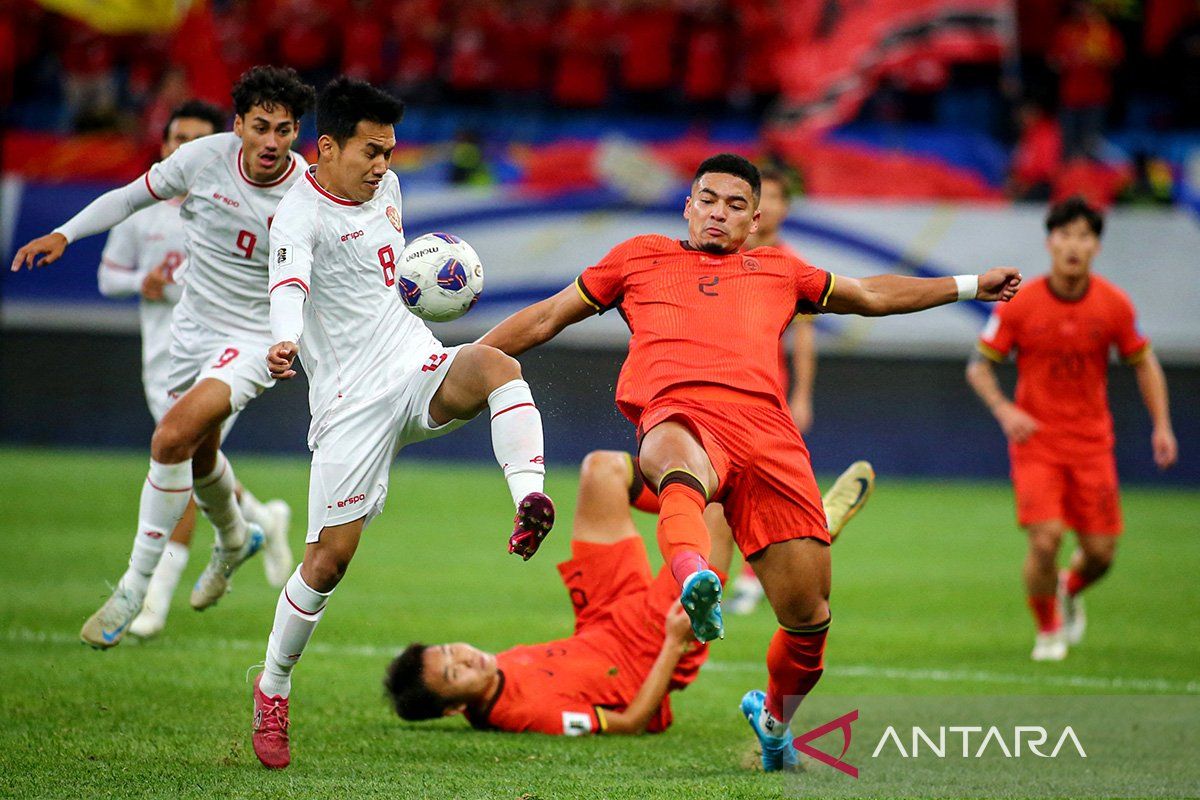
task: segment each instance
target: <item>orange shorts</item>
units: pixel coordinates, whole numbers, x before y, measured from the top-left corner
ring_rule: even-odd
[[[631,536],[610,544],[572,541],[572,559],[557,566],[571,600],[575,616],[575,633],[587,636],[619,665],[615,680],[625,701],[632,702],[658,656],[665,636],[664,619],[679,597],[678,584],[665,566],[655,578],[652,574],[646,550],[641,538]],[[695,679],[708,654],[707,644],[695,646],[681,658],[672,675],[670,690],[683,689]],[[672,721],[669,698],[665,698],[649,729],[653,732],[664,730]]]
[[[669,395],[655,399],[645,409],[639,420],[639,439],[654,426],[670,420],[684,424],[698,437],[720,481],[711,501],[722,503],[736,542],[744,556],[750,556],[769,545],[798,538],[813,538],[829,544],[830,540],[821,495],[812,470],[809,452],[788,411],[779,404],[746,396],[744,403],[718,400],[702,389],[693,396]]]
[[[1119,487],[1114,453],[1110,451],[1067,461],[1039,454],[1035,455],[1012,448],[1010,452],[1012,477],[1019,525],[1026,526],[1041,522],[1060,520],[1077,533],[1085,535],[1119,535],[1124,529],[1119,500]]]

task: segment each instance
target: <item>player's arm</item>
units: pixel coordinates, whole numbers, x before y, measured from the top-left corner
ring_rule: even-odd
[[[838,276],[834,277],[822,310],[833,313],[878,316],[915,312],[961,300],[1008,301],[1015,295],[1021,280],[1019,270],[1009,267],[999,267],[977,276],[926,278],[884,274],[861,279]]]
[[[1167,469],[1177,461],[1178,448],[1169,413],[1168,389],[1164,372],[1155,354],[1147,349],[1142,357],[1133,364],[1140,392],[1153,424],[1152,445],[1155,462],[1159,469]]]
[[[604,710],[604,732],[611,734],[642,734],[657,712],[668,691],[671,677],[678,662],[686,650],[693,642],[690,622],[681,605],[675,604],[664,621],[665,633],[663,645],[655,662],[633,701],[624,711]]]
[[[275,215],[270,234],[269,285],[271,337],[277,342],[269,348],[267,355],[268,368],[272,377],[279,381],[295,377],[294,363],[304,328],[303,308],[308,298],[316,237],[314,232],[315,224],[294,204],[288,206],[286,197]]]
[[[97,271],[98,289],[103,296],[114,299],[129,297],[138,293],[141,282],[137,269],[137,243],[136,232],[133,228],[133,222],[116,225],[110,232],[101,255],[101,261]]]
[[[817,364],[815,341],[815,326],[810,318],[802,317],[793,321],[792,383],[789,404],[792,416],[801,433],[807,432],[812,423],[812,395]]]
[[[17,251],[11,266],[12,271],[18,271],[24,266],[34,267],[52,264],[60,258],[68,245],[76,240],[106,231],[123,221],[140,209],[148,207],[160,199],[151,192],[146,174],[127,185],[107,192],[94,200],[76,215],[50,233],[32,240]]]
[[[517,356],[551,339],[568,326],[596,314],[598,309],[588,303],[574,283],[551,297],[522,309],[507,318],[479,339],[478,343],[494,347],[511,356]]]
[[[1038,429],[1038,423],[1033,417],[1018,407],[1004,393],[997,379],[992,360],[977,352],[971,357],[966,370],[966,380],[975,393],[996,419],[1008,439],[1020,443],[1029,438]]]

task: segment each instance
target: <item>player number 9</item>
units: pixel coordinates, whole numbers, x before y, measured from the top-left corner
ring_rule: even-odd
[[[253,252],[257,242],[257,236],[250,231],[242,230],[237,235],[236,247],[241,250],[241,254],[247,259],[253,258]]]

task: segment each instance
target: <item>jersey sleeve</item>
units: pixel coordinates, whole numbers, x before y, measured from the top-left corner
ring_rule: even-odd
[[[113,298],[129,297],[137,293],[140,285],[140,277],[137,271],[138,258],[137,237],[134,221],[129,219],[113,227],[109,233],[103,250],[97,276],[99,291],[103,296]]]
[[[317,221],[304,203],[290,201],[286,196],[274,215],[269,236],[269,294],[284,285],[299,285],[307,295],[309,290],[316,238]]]
[[[156,163],[143,176],[145,187],[156,200],[162,201],[185,194],[190,190],[193,180],[202,167],[218,155],[214,152],[210,143],[205,141],[208,137],[204,137],[181,145],[174,153],[165,159]]]
[[[977,351],[990,360],[1001,363],[1007,360],[1016,343],[1016,322],[1012,303],[996,305],[977,341]]]
[[[525,730],[538,732],[552,735],[583,736],[603,733],[606,728],[605,713],[602,708],[575,702],[566,702],[558,698],[547,698],[536,707],[528,709]]]
[[[619,304],[624,291],[625,265],[631,244],[627,241],[616,246],[598,263],[585,269],[575,282],[575,287],[583,300],[601,314]]]
[[[1113,316],[1115,325],[1114,340],[1120,358],[1123,363],[1131,365],[1136,364],[1143,360],[1150,351],[1150,340],[1139,330],[1136,320],[1136,311],[1131,301],[1122,294],[1117,297],[1116,307]]]
[[[794,268],[795,313],[807,315],[818,314],[822,312],[834,288],[836,277],[833,273],[814,267],[798,257],[788,254]]]

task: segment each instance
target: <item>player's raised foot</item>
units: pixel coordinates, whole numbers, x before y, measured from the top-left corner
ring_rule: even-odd
[[[260,689],[261,674],[255,678],[253,686],[254,710],[252,733],[252,743],[255,754],[264,766],[271,769],[281,769],[287,767],[290,762],[288,699],[280,696],[267,696]]]
[[[1067,573],[1063,572],[1060,576],[1058,587],[1058,600],[1062,621],[1062,634],[1067,645],[1072,646],[1080,644],[1085,634],[1087,622],[1083,598],[1079,594],[1071,595],[1066,588],[1066,581]]]
[[[848,522],[866,503],[874,489],[875,475],[872,465],[864,459],[853,463],[840,475],[823,497],[823,504],[825,509],[831,542],[835,540]]]
[[[793,744],[793,739],[789,726],[784,726],[782,731],[775,733],[765,731],[765,694],[759,690],[751,690],[743,696],[740,706],[741,713],[746,718],[757,738],[760,746],[763,771],[768,772],[797,769],[800,763],[798,754]]]
[[[1059,630],[1050,632],[1038,632],[1035,641],[1035,645],[1031,653],[1031,659],[1036,662],[1061,661],[1065,659],[1068,653],[1068,645],[1061,628]]]
[[[525,496],[518,504],[514,520],[514,531],[509,540],[508,552],[522,557],[526,562],[536,553],[542,541],[552,529],[555,518],[554,504],[548,496],[540,492],[534,492]]]
[[[680,601],[690,620],[693,633],[700,642],[707,642],[724,636],[724,631],[721,607],[722,587],[719,577],[709,568],[694,573],[686,579],[682,587]]]
[[[84,624],[80,633],[81,641],[97,649],[107,649],[117,645],[128,630],[129,626],[141,608],[141,603],[130,595],[119,585],[106,601]]]
[[[260,526],[248,522],[246,540],[242,547],[233,551],[226,551],[218,545],[214,546],[212,557],[193,587],[190,598],[190,605],[197,610],[203,610],[213,605],[223,597],[230,589],[230,580],[234,572],[247,560],[259,552],[263,545],[265,536]]]
[[[754,611],[765,595],[761,583],[755,575],[743,573],[735,579],[730,599],[723,604],[733,615],[749,615]]]
[[[149,639],[158,635],[164,629],[169,609],[170,597],[158,598],[152,594],[148,594],[140,612],[129,625],[128,632],[131,635],[141,639]]]
[[[288,539],[291,517],[291,510],[289,505],[281,499],[274,499],[265,504],[269,518],[263,526],[265,539],[263,551],[263,565],[267,581],[273,588],[280,588],[287,582],[294,568],[294,560]]]

